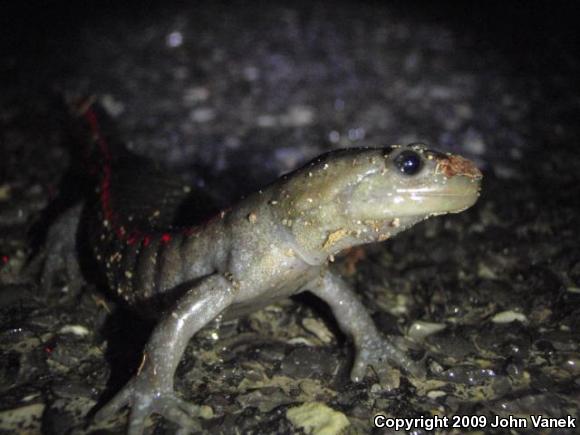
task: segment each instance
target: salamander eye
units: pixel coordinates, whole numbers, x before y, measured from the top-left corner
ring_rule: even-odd
[[[394,161],[395,166],[404,174],[409,176],[416,175],[420,170],[422,166],[422,161],[420,156],[414,151],[406,150],[397,156]]]

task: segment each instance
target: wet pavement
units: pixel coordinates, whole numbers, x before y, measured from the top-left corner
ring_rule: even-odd
[[[346,433],[382,432],[371,427],[374,414],[405,418],[463,415],[484,416],[489,424],[498,416],[578,417],[580,397],[580,248],[577,241],[580,224],[580,155],[577,150],[580,63],[572,48],[579,38],[574,31],[572,3],[553,9],[546,3],[530,3],[526,10],[512,6],[445,6],[344,2],[337,5],[209,3],[125,4],[110,8],[55,3],[44,11],[28,6],[10,12],[0,64],[0,192],[0,432],[89,433],[99,427],[87,425],[87,415],[119,389],[139,366],[140,352],[152,325],[125,309],[103,288],[91,281],[74,295],[64,275],[46,295],[25,262],[39,245],[43,231],[56,215],[76,200],[70,153],[66,146],[68,120],[60,102],[63,95],[94,94],[114,118],[120,135],[135,152],[162,162],[197,186],[209,189],[225,206],[322,152],[345,147],[421,142],[474,159],[485,174],[480,202],[465,213],[430,219],[388,242],[349,252],[333,265],[352,284],[384,333],[405,338],[415,358],[424,358],[431,372],[426,382],[410,378],[394,369],[386,379],[370,372],[362,384],[348,381],[352,350],[324,305],[307,295],[276,304],[237,321],[209,327],[192,339],[176,375],[176,389],[185,399],[207,407],[203,425],[206,431],[229,433],[287,433],[324,427]],[[157,433],[173,433],[176,427],[155,417],[150,421]],[[122,433],[125,419],[122,415],[101,430]],[[472,431],[503,432],[490,426]],[[575,433],[575,429],[560,429],[556,433]]]

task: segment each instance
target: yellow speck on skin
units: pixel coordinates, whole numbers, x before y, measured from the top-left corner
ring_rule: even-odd
[[[350,425],[348,418],[342,413],[334,410],[323,403],[317,402],[310,402],[288,409],[286,413],[286,418],[295,426],[304,430],[305,433],[311,435],[336,435],[342,433],[346,427]]]
[[[380,242],[382,242],[388,240],[390,238],[390,234],[386,233],[387,234],[380,234],[377,240]]]
[[[342,228],[341,228],[329,234],[322,246],[323,250],[333,245],[338,241],[348,235],[348,231],[346,229]]]

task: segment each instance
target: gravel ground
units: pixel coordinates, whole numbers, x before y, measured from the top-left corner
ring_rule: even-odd
[[[186,399],[212,408],[203,429],[226,433],[288,433],[323,429],[353,433],[372,433],[372,417],[378,413],[394,417],[477,415],[489,418],[515,416],[579,417],[580,399],[580,248],[577,241],[580,224],[580,155],[577,151],[580,61],[572,48],[578,41],[573,2],[492,4],[345,2],[330,4],[173,3],[125,3],[111,7],[53,2],[43,10],[30,5],[2,13],[4,33],[0,61],[0,277],[0,433],[88,433],[100,429],[87,424],[87,415],[119,389],[138,366],[141,349],[152,326],[124,309],[106,290],[89,282],[80,293],[72,293],[65,277],[46,295],[25,262],[38,246],[40,235],[57,213],[74,201],[74,175],[65,141],[68,123],[58,100],[65,94],[95,94],[114,117],[121,135],[135,152],[162,161],[193,184],[207,188],[226,204],[329,149],[422,141],[475,160],[485,173],[484,185],[479,204],[465,213],[432,219],[386,243],[350,252],[333,266],[353,284],[384,333],[408,337],[415,355],[426,359],[432,374],[426,382],[410,379],[395,370],[384,380],[371,373],[362,384],[352,384],[347,378],[353,351],[324,306],[306,295],[282,302],[234,322],[210,326],[192,340],[176,376],[176,388]],[[174,433],[175,427],[154,416],[149,427],[157,433]],[[99,430],[122,433],[125,416]],[[573,428],[543,432],[576,433]]]

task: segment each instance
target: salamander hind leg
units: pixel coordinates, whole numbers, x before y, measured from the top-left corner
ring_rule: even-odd
[[[27,265],[27,272],[39,276],[40,286],[44,293],[49,294],[56,282],[61,281],[59,277],[64,270],[66,286],[70,294],[77,294],[84,282],[78,258],[77,245],[77,233],[83,204],[78,204],[61,214],[48,230],[44,244]]]
[[[361,381],[364,377],[368,366],[372,366],[379,373],[391,364],[400,368],[414,376],[421,378],[425,378],[425,369],[423,365],[414,361],[393,343],[385,337],[381,336],[369,314],[365,308],[345,282],[340,278],[327,271],[323,277],[308,289],[327,303],[330,307],[341,329],[353,339],[356,352],[356,356],[351,372],[351,381]]]

